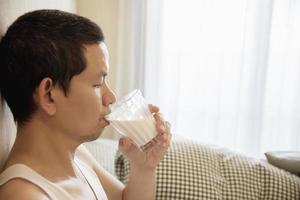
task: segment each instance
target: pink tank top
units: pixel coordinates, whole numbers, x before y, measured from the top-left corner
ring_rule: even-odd
[[[23,164],[16,164],[9,167],[3,171],[0,175],[0,186],[4,184],[10,180],[15,178],[19,178],[24,179],[34,184],[40,188],[49,196],[51,200],[73,200],[72,196],[60,186],[48,180],[29,167]],[[97,200],[108,200],[104,190],[99,180],[95,181],[93,177],[97,176],[95,172],[83,162],[77,159],[74,160],[76,164],[94,192],[96,196]]]

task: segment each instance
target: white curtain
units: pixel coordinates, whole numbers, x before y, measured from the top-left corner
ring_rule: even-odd
[[[157,74],[156,71],[160,64],[160,48],[157,47],[160,46],[161,30],[161,23],[158,22],[162,19],[162,0],[150,0],[152,1],[144,0],[118,0],[118,4],[117,45],[117,54],[115,74],[113,74],[115,80],[115,92],[118,98],[119,97],[136,88],[140,89],[144,94],[148,92],[153,93],[158,85],[156,83],[157,79],[151,80]],[[148,99],[150,104],[155,98],[152,96]]]
[[[173,124],[173,133],[204,142],[217,144],[253,156],[262,156],[264,152],[278,150],[300,150],[300,1],[295,0],[164,0],[153,3],[160,10],[156,11],[152,5],[147,7],[147,17],[152,13],[158,13],[159,20],[146,20],[145,55],[144,84],[145,94],[147,99],[159,105],[166,116]]]
[[[116,67],[114,76],[115,82],[115,92],[118,97],[122,96],[131,91],[138,88],[143,90],[144,68],[144,61],[145,30],[144,24],[145,18],[145,0],[118,0],[118,5],[117,44],[117,58]]]

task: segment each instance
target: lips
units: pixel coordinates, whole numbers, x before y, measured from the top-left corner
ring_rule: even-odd
[[[102,120],[108,125],[111,123],[104,117],[107,116],[109,113],[110,115],[110,110],[102,116],[100,117],[100,121],[102,121]]]

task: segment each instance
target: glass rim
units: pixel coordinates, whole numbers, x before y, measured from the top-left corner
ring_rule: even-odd
[[[134,90],[130,92],[124,96],[120,98],[117,102],[111,105],[110,106],[110,113],[104,118],[108,119],[114,116],[118,111],[122,110],[122,106],[120,105],[124,104],[128,104],[128,102],[130,102],[134,96],[137,96],[137,98],[143,98],[141,91],[138,89],[134,89]]]
[[[134,89],[134,90],[130,92],[124,96],[120,98],[120,99],[116,101],[117,102],[111,105],[111,109],[112,109],[120,105],[121,104],[125,103],[131,100],[131,98],[135,96],[136,95],[142,96],[141,93],[142,92],[138,89]]]

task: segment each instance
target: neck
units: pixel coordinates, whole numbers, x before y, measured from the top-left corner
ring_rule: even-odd
[[[47,178],[51,180],[58,179],[62,179],[66,177],[71,177],[75,176],[74,171],[74,155],[76,149],[80,144],[61,132],[52,128],[43,123],[38,121],[33,120],[28,124],[24,125],[24,126],[17,129],[17,135],[15,143],[13,147],[6,166],[9,166],[17,163],[21,163],[26,165],[32,168]]]

